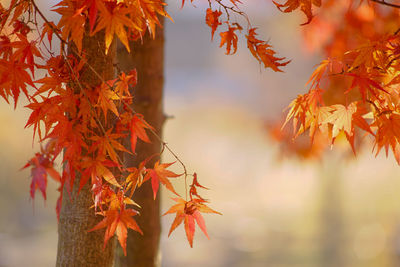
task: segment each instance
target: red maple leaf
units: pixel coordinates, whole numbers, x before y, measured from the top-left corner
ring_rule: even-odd
[[[307,21],[300,25],[305,25],[310,23],[313,17],[312,11],[312,7],[313,5],[319,7],[321,6],[321,0],[287,0],[284,4],[280,4],[274,1],[273,2],[278,8],[281,11],[286,13],[291,12],[299,8],[307,17]]]
[[[206,205],[205,206],[206,201],[202,199],[194,199],[187,201],[181,198],[174,198],[173,200],[179,203],[170,208],[164,215],[169,214],[176,213],[176,216],[170,228],[168,236],[184,221],[185,230],[187,238],[191,247],[193,247],[193,241],[195,230],[195,221],[197,224],[206,236],[209,238],[206,227],[204,219],[200,212],[207,213],[211,213],[222,214],[213,210]]]
[[[257,28],[251,28],[246,36],[247,40],[247,44],[249,49],[254,57],[261,63],[263,63],[265,68],[270,68],[277,72],[283,72],[278,68],[286,65],[291,62],[290,60],[281,62],[286,58],[275,57],[276,51],[272,50],[272,46],[267,43],[256,38],[257,33],[255,32]]]
[[[206,23],[212,30],[211,34],[212,36],[211,40],[213,40],[214,34],[219,25],[223,24],[219,21],[219,18],[222,14],[222,12],[218,10],[212,11],[211,7],[210,9],[209,7],[206,12]]]
[[[174,163],[168,163],[160,164],[158,160],[155,164],[153,169],[146,169],[146,176],[144,177],[144,181],[151,179],[151,182],[153,191],[154,199],[155,199],[159,188],[159,184],[160,182],[169,190],[175,194],[179,196],[180,195],[176,192],[168,178],[173,178],[182,176],[166,169],[167,168],[173,164]]]
[[[137,210],[129,209],[125,209],[125,204],[121,203],[119,210],[114,208],[116,207],[110,206],[112,208],[103,212],[97,213],[104,216],[105,218],[92,228],[89,232],[104,228],[106,228],[104,242],[104,249],[109,239],[115,234],[117,235],[119,243],[123,249],[125,256],[126,254],[126,243],[128,228],[130,228],[138,232],[143,235],[143,233],[140,228],[136,222],[132,217],[138,214]]]
[[[145,130],[146,129],[154,130],[154,128],[147,123],[143,118],[144,117],[140,114],[135,114],[132,119],[130,123],[130,127],[131,139],[130,137],[132,153],[135,153],[136,146],[137,142],[137,138],[138,138],[145,142],[150,143],[150,140]]]
[[[13,96],[15,105],[14,106],[15,108],[21,91],[25,94],[28,99],[29,97],[27,90],[27,85],[35,87],[30,76],[26,70],[30,66],[26,64],[18,62],[16,59],[12,58],[9,61],[0,59],[0,94],[8,103],[8,96]]]
[[[14,53],[14,58],[19,62],[28,64],[30,70],[33,76],[34,74],[34,70],[35,64],[34,57],[37,57],[42,58],[42,56],[37,47],[36,41],[33,41],[29,42],[26,36],[25,36],[21,34],[17,34],[19,40],[11,43],[12,47],[16,49]]]
[[[34,199],[36,190],[39,189],[42,193],[45,200],[46,198],[47,175],[49,175],[58,182],[60,182],[61,178],[58,172],[54,169],[53,164],[49,159],[40,153],[36,153],[34,157],[23,167],[23,169],[32,166],[31,173],[32,177],[32,181],[30,187],[30,194],[32,199]]]
[[[226,43],[226,53],[227,55],[232,54],[235,54],[237,50],[238,37],[235,32],[236,30],[240,30],[242,29],[238,24],[237,27],[233,27],[229,26],[228,31],[222,32],[220,34],[221,38],[220,47],[223,47]],[[233,46],[233,52],[231,53],[232,48]]]

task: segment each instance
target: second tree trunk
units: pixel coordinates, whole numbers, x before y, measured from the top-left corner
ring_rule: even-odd
[[[154,127],[156,133],[161,136],[164,119],[163,106],[164,60],[164,34],[162,28],[157,28],[157,32],[154,40],[148,33],[140,40],[130,43],[131,55],[127,52],[124,46],[119,45],[117,53],[118,64],[122,71],[127,72],[136,67],[138,75],[138,83],[132,92],[133,98],[133,109],[138,113],[143,114],[144,118],[150,125]],[[160,191],[157,195],[156,201],[153,198],[153,194],[150,182],[146,182],[138,189],[134,193],[133,198],[141,207],[140,216],[135,217],[144,234],[143,236],[133,231],[129,231],[127,242],[127,256],[125,257],[120,250],[116,258],[116,266],[121,267],[153,267],[160,266],[160,260],[159,246],[161,226],[160,225]],[[155,137],[149,134],[152,144],[144,143],[139,141],[136,148],[136,155],[125,159],[126,166],[138,166],[139,163],[148,157],[160,151],[161,144]],[[155,157],[148,163],[147,167],[151,167],[160,157]]]

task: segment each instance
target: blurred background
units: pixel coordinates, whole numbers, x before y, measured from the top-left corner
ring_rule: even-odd
[[[279,267],[292,266],[317,267],[400,266],[400,170],[392,157],[387,159],[382,155],[375,158],[369,147],[355,156],[348,156],[346,150],[339,143],[321,159],[312,161],[280,157],[280,147],[268,135],[266,125],[271,121],[281,119],[283,110],[293,98],[307,89],[303,87],[314,67],[320,60],[317,53],[309,53],[303,48],[300,25],[305,18],[299,14],[282,14],[269,1],[259,0],[246,1],[246,9],[261,37],[270,41],[280,55],[293,60],[281,74],[262,69],[251,55],[242,39],[237,54],[227,57],[219,46],[219,37],[212,42],[210,31],[204,20],[206,5],[194,0],[195,7],[189,3],[181,10],[181,1],[170,0],[168,10],[176,23],[166,23],[165,113],[174,117],[165,124],[165,139],[191,170],[198,173],[200,183],[212,189],[201,193],[211,201],[210,206],[224,215],[205,215],[210,241],[197,228],[193,249],[188,246],[183,227],[178,228],[168,239],[166,235],[174,216],[163,216],[162,251],[162,266],[254,267],[263,266]],[[29,266],[35,267],[54,266],[57,247],[57,221],[55,211],[56,185],[49,181],[47,202],[38,193],[34,203],[29,199],[30,171],[20,169],[33,155],[37,147],[32,145],[32,130],[23,128],[29,115],[21,102],[15,111],[12,106],[0,100],[0,267]],[[163,192],[163,212],[173,203],[168,192]],[[40,1],[43,9],[47,11],[58,1]],[[178,190],[183,190],[183,184],[176,183]],[[165,154],[165,161],[173,160]]]

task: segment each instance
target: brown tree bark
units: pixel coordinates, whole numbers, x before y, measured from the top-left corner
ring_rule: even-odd
[[[138,73],[138,83],[132,93],[133,97],[133,107],[136,112],[143,114],[146,121],[155,128],[156,133],[161,136],[164,119],[162,97],[163,99],[163,87],[164,77],[163,73],[164,65],[164,33],[162,28],[158,28],[154,40],[148,33],[144,36],[143,41],[139,40],[135,42],[130,42],[131,54],[129,54],[123,46],[119,45],[117,49],[117,56],[118,64],[122,71],[126,72],[136,68]],[[160,223],[160,191],[154,201],[150,182],[147,182],[134,193],[133,198],[142,208],[140,211],[141,215],[135,218],[140,226],[144,234],[143,236],[133,231],[129,231],[127,242],[127,256],[125,257],[120,249],[116,259],[116,266],[121,267],[153,267],[160,266],[159,244],[161,228]],[[160,142],[153,136],[151,136],[151,144],[144,143],[139,141],[136,148],[136,156],[126,158],[125,162],[127,166],[136,166],[147,157],[160,152]],[[152,166],[159,157],[155,157],[147,166]]]
[[[80,178],[78,174],[74,182],[73,189],[70,196],[65,187],[63,191],[63,199],[58,228],[59,235],[57,259],[56,267],[109,267],[113,265],[115,245],[114,239],[111,239],[103,251],[104,231],[87,232],[93,227],[104,217],[100,216],[95,216],[94,209],[90,208],[93,204],[91,189],[89,182],[83,187],[79,194],[77,194]],[[115,74],[114,66],[115,54],[115,45],[112,46],[107,56],[104,55],[105,48],[104,37],[104,32],[100,32],[90,38],[88,30],[86,30],[82,45],[85,57],[89,64],[106,80],[114,78]],[[81,84],[85,84],[95,86],[101,82],[86,65],[81,71],[79,79]],[[75,83],[75,90],[80,90]]]

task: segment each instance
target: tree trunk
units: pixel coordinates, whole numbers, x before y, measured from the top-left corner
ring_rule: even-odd
[[[58,229],[59,234],[57,260],[56,266],[61,267],[107,267],[112,266],[114,258],[115,243],[113,238],[109,242],[103,251],[104,235],[104,231],[87,232],[93,227],[104,217],[100,216],[95,216],[94,209],[90,208],[93,204],[91,189],[89,181],[83,188],[78,195],[77,193],[79,186],[80,175],[77,176],[70,196],[64,185],[62,207],[60,214]],[[85,57],[89,64],[106,80],[114,78],[115,74],[113,63],[115,59],[115,45],[112,45],[107,56],[104,55],[105,48],[104,37],[104,32],[100,32],[89,38],[89,32],[86,30],[82,45]],[[101,82],[86,65],[81,71],[79,79],[82,84],[86,84],[90,86],[95,86],[101,83]],[[78,87],[74,90],[80,90]]]
[[[346,226],[343,207],[342,180],[342,172],[343,160],[339,157],[332,157],[321,166],[319,179],[320,185],[320,197],[317,201],[319,204],[319,221],[320,225],[319,232],[319,256],[320,266],[327,267],[335,267],[339,266],[343,267],[347,266],[346,258],[348,249],[346,246]]]
[[[155,132],[160,136],[164,119],[162,99],[163,95],[163,84],[164,78],[163,74],[164,62],[164,34],[162,28],[157,28],[155,40],[148,33],[143,37],[143,41],[139,40],[135,42],[130,42],[131,54],[128,54],[124,46],[119,45],[117,49],[117,57],[119,66],[121,70],[126,72],[136,68],[138,73],[138,84],[133,90],[133,107],[136,112],[143,114],[146,121],[155,128]],[[159,244],[161,227],[160,224],[160,192],[158,192],[156,200],[153,200],[153,194],[150,182],[147,182],[134,193],[133,198],[142,208],[140,211],[141,215],[136,218],[144,234],[143,236],[133,231],[129,231],[127,242],[127,256],[125,257],[120,249],[116,258],[116,266],[123,267],[153,267],[160,266]],[[127,166],[136,166],[147,157],[160,152],[160,142],[154,136],[150,136],[152,143],[148,144],[139,141],[136,148],[136,156],[126,158],[125,162]],[[155,157],[147,166],[152,166],[159,157]]]

